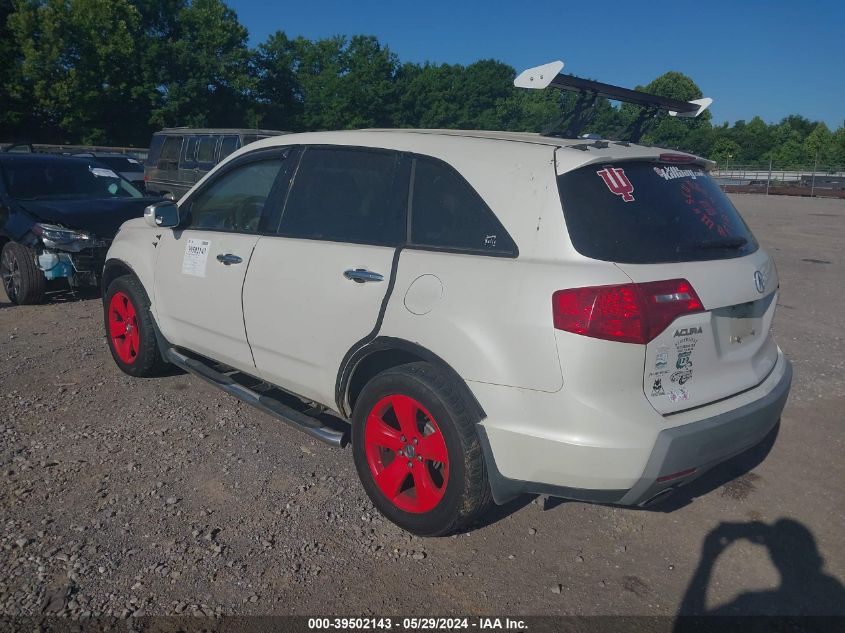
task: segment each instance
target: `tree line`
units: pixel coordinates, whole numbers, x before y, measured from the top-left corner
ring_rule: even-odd
[[[296,131],[373,127],[402,127],[492,129],[538,132],[561,115],[561,109],[572,106],[574,96],[554,91],[529,91],[513,88],[514,67],[491,59],[467,65],[406,63],[374,36],[360,35],[311,40],[276,31],[254,49],[248,45],[248,33],[233,10],[220,0],[0,0],[0,140],[146,146],[154,130],[172,126],[250,127]],[[779,167],[813,164],[845,166],[845,126],[834,130],[796,114],[770,125],[759,118],[715,126],[707,113],[695,121],[663,118],[645,133],[642,141],[698,153],[724,164],[767,164],[770,159]],[[636,108],[598,101],[593,122],[584,130],[612,138],[634,120]],[[671,70],[640,89],[688,101],[703,96],[693,79]]]

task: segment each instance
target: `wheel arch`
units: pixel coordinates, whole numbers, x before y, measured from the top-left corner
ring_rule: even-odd
[[[154,267],[158,251],[157,248],[164,231],[157,231],[146,225],[142,219],[128,221],[122,225],[120,230],[109,248],[102,273],[102,285],[103,295],[107,290],[109,284],[117,278],[125,274],[132,274],[144,288],[151,302],[153,313],[155,313],[154,302]]]
[[[110,284],[119,277],[127,275],[137,276],[132,268],[122,260],[116,259],[110,259],[105,262],[102,277],[101,288],[104,299]]]
[[[347,354],[342,363],[336,382],[336,403],[343,414],[351,418],[355,402],[368,381],[380,372],[404,364],[423,361],[428,362],[447,372],[459,386],[479,421],[485,418],[486,414],[478,401],[464,380],[448,363],[435,353],[420,345],[400,338],[384,336],[379,336],[370,341],[352,348]]]

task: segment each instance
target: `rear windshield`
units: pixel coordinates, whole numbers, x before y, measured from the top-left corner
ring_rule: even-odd
[[[657,263],[734,258],[754,252],[758,246],[751,232],[733,205],[717,185],[698,165],[680,165],[651,162],[622,162],[614,164],[594,164],[558,176],[558,185],[570,238],[577,252],[590,258],[623,263]]]

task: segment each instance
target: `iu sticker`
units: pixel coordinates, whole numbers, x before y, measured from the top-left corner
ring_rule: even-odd
[[[631,202],[635,200],[633,195],[634,187],[625,174],[624,169],[617,167],[607,167],[596,172],[597,175],[601,177],[608,188],[614,194],[620,196],[624,202]]]

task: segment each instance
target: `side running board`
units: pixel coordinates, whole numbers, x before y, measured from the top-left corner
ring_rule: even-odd
[[[218,387],[229,394],[290,425],[325,443],[338,447],[344,447],[348,442],[348,433],[329,427],[318,419],[291,407],[275,398],[261,394],[239,383],[228,375],[219,372],[200,361],[189,357],[170,347],[164,353],[166,360]]]

